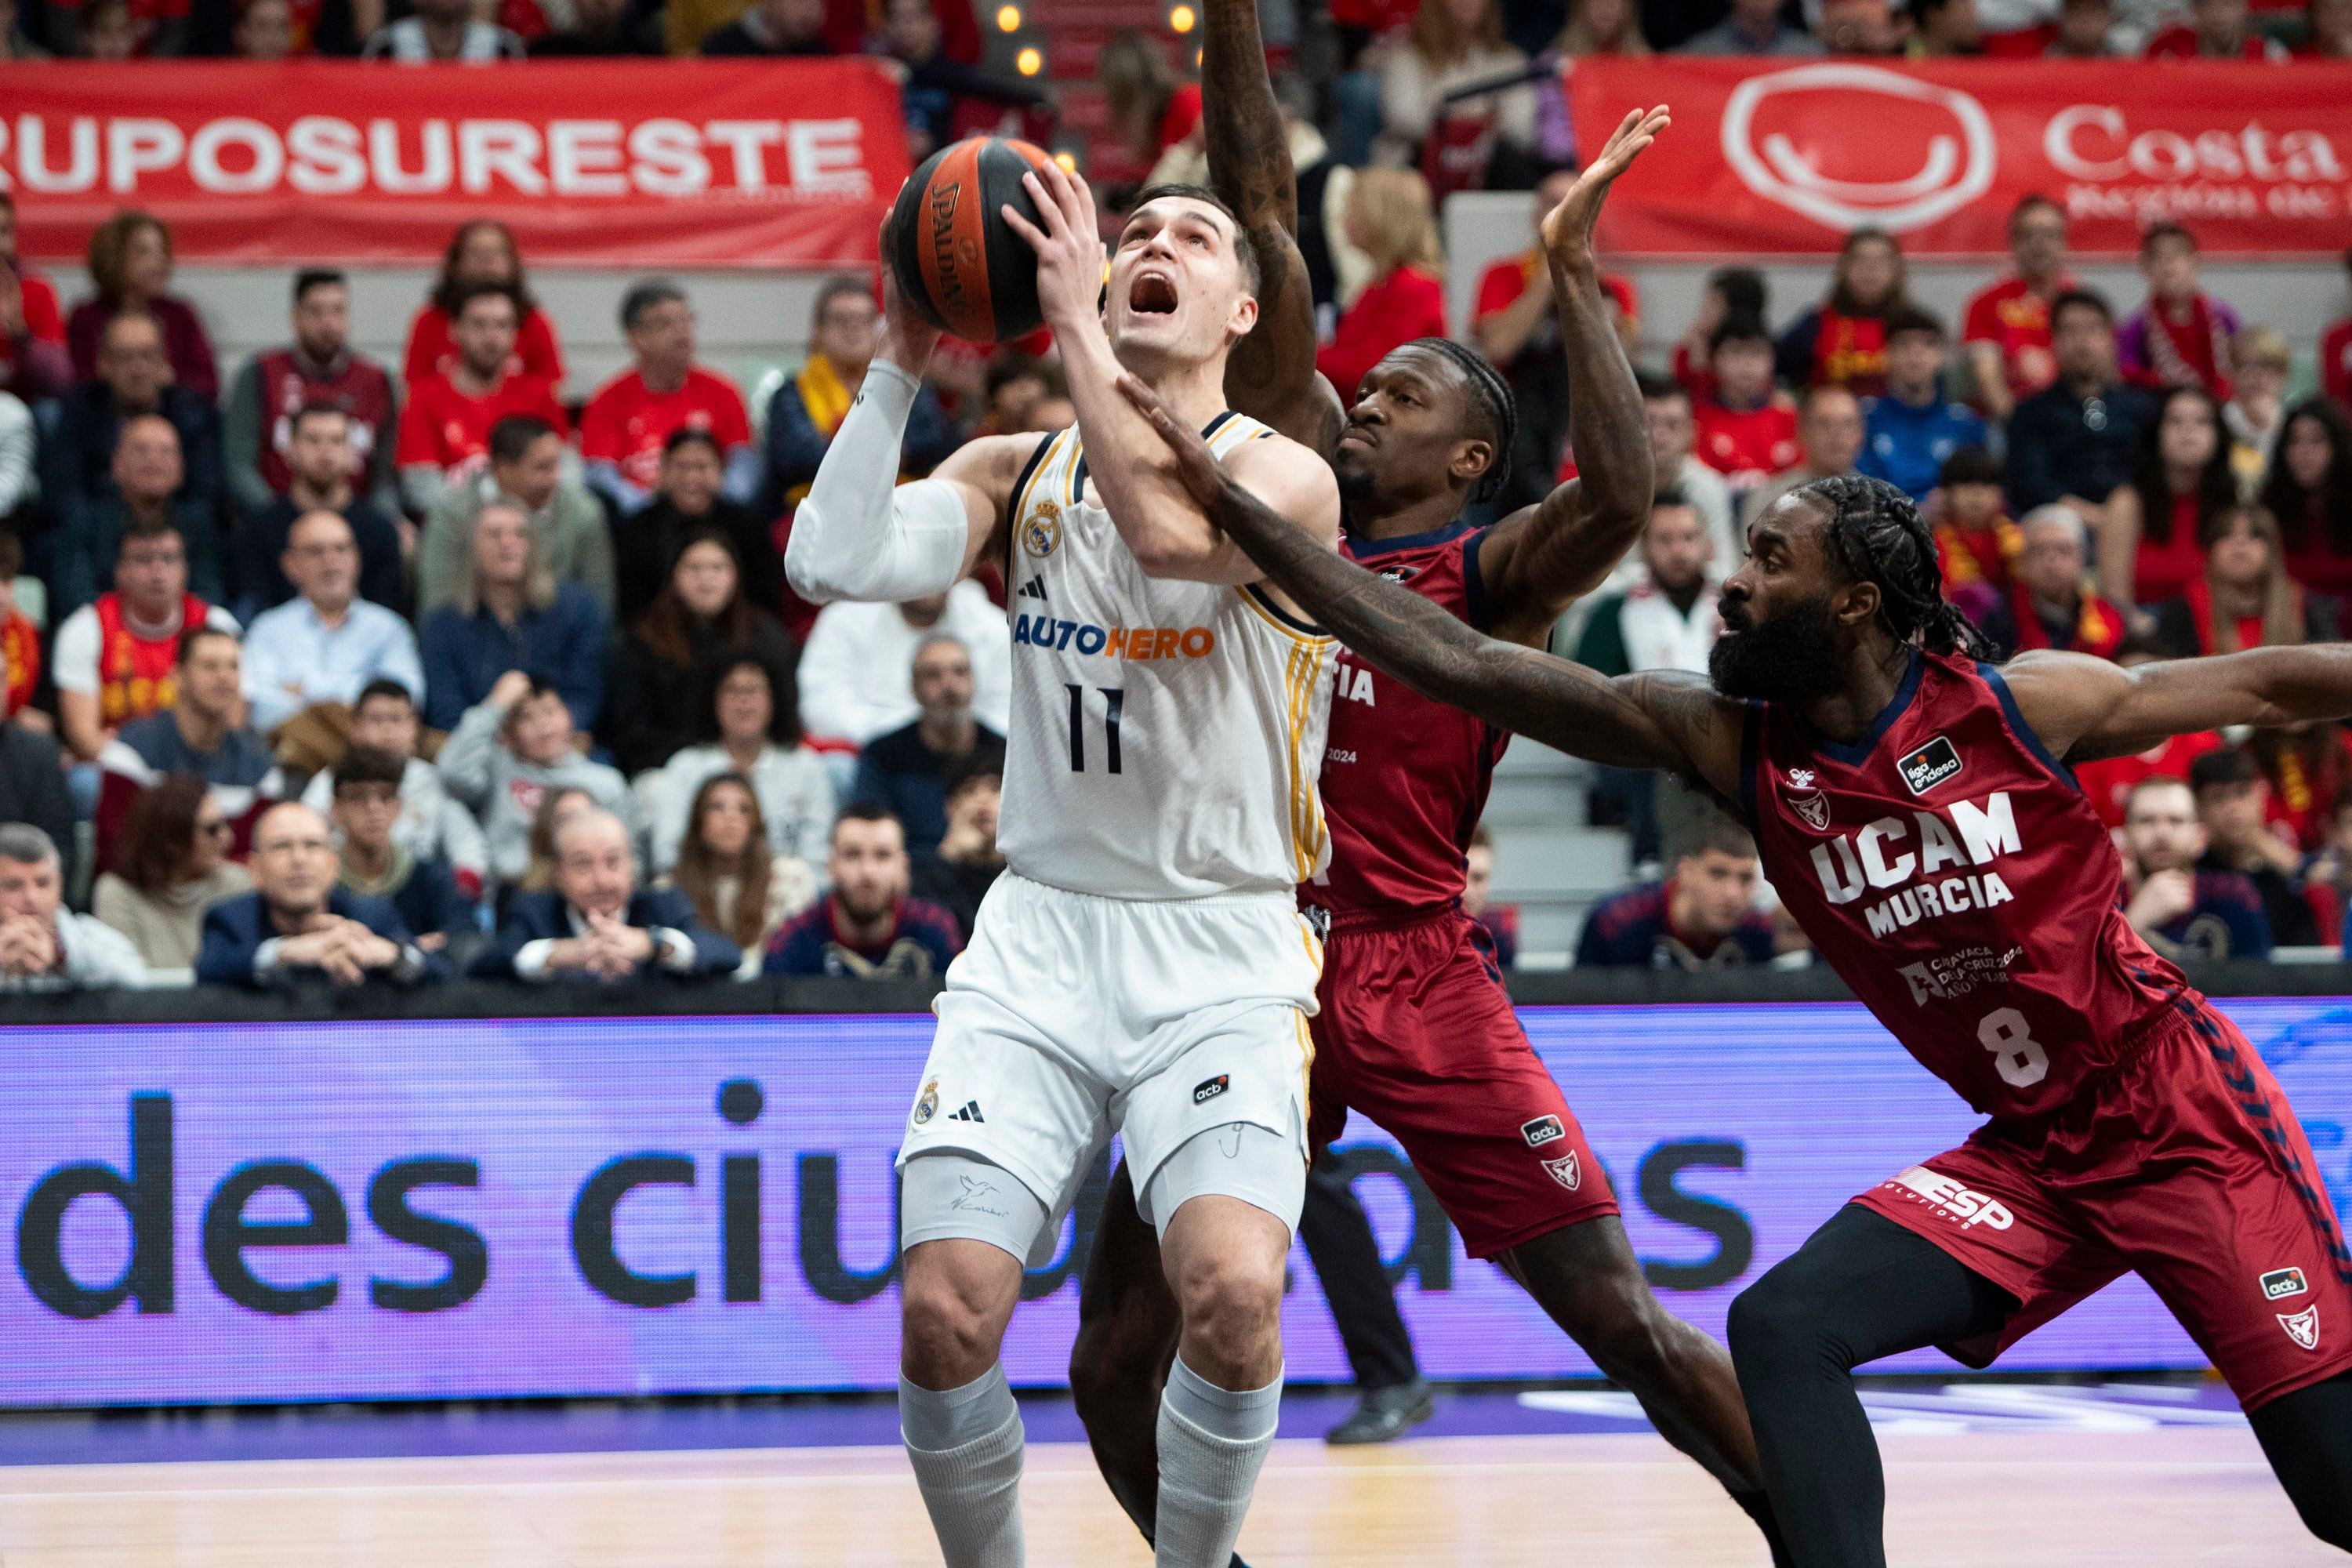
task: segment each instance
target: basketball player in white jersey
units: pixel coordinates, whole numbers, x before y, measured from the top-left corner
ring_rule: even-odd
[[[1206,190],[1146,191],[1105,269],[1094,205],[1082,181],[1054,167],[1027,179],[1044,226],[1003,214],[1037,252],[1040,298],[1064,357],[1078,425],[1054,437],[991,437],[961,448],[929,479],[894,488],[907,413],[938,335],[900,306],[885,268],[886,341],[797,514],[785,560],[790,582],[806,599],[898,601],[941,592],[984,562],[1006,567],[1015,674],[999,842],[1010,866],[982,903],[970,946],[950,968],[902,1149],[902,1433],[949,1568],[1014,1568],[1024,1558],[1018,1497],[1024,1431],[998,1356],[1025,1264],[1049,1258],[1083,1172],[1114,1131],[1122,1133],[1144,1216],[1156,1226],[1184,1329],[1159,1415],[1158,1565],[1225,1568],[1275,1426],[1282,1369],[1278,1321],[1286,1258],[1305,1192],[1307,1039],[1321,952],[1292,895],[1328,858],[1317,792],[1334,651],[1213,528],[1175,481],[1164,445],[1116,388],[1122,366],[1153,386],[1240,479],[1321,544],[1336,548],[1340,505],[1331,470],[1314,454],[1226,408],[1224,362],[1255,319],[1254,257],[1231,214]]]

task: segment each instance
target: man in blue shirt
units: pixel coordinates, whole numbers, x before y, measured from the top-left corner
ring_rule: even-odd
[[[239,724],[241,650],[235,636],[207,624],[182,631],[173,675],[176,690],[173,706],[125,723],[100,752],[100,781],[94,831],[100,869],[111,866],[114,838],[138,794],[168,773],[193,773],[206,781],[211,796],[235,828],[236,853],[244,853],[261,810],[286,795],[283,778],[270,751],[250,728]]]
[[[254,726],[267,735],[307,710],[329,703],[341,711],[338,729],[347,734],[350,705],[373,679],[395,679],[422,702],[425,680],[415,636],[405,620],[392,609],[357,597],[361,556],[352,528],[340,513],[321,508],[299,517],[289,532],[281,564],[298,596],[259,614],[247,630],[242,679]]]
[[[1666,882],[1635,886],[1600,902],[1589,914],[1575,959],[1579,967],[1643,967],[1692,971],[1769,963],[1773,956],[1772,921],[1754,906],[1759,876],[1757,850],[1748,831],[1716,812],[1707,812],[1690,826]]]
[[[265,987],[318,975],[341,987],[383,979],[401,985],[444,975],[439,962],[418,948],[390,903],[356,895],[337,886],[337,859],[330,824],[310,807],[291,801],[270,808],[255,829],[251,861],[256,890],[215,904],[206,913],[194,973],[200,983]]]
[[[2157,776],[2141,781],[2126,798],[2124,826],[2128,921],[2158,952],[2175,960],[2267,959],[2273,944],[2273,931],[2260,893],[2250,879],[2239,872],[2199,867],[2208,841],[2189,784],[2176,777]]]
[[[1886,323],[1886,386],[1884,395],[1869,402],[1865,411],[1865,440],[1856,468],[1863,474],[1892,482],[1920,504],[1936,486],[1943,463],[1961,447],[1987,443],[1987,426],[1969,407],[1945,400],[1941,384],[1946,347],[1944,326],[1935,316],[1914,306],[1891,312]]]

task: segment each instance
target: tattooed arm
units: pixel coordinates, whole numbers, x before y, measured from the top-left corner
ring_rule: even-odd
[[[1258,321],[1228,359],[1225,395],[1234,408],[1319,454],[1328,455],[1342,422],[1341,398],[1317,372],[1314,309],[1306,265],[1295,237],[1298,222],[1295,173],[1288,151],[1287,131],[1268,76],[1255,0],[1204,0],[1203,126],[1212,186],[1236,216],[1260,270]]]
[[[1725,798],[1737,801],[1743,713],[1740,704],[1717,697],[1702,676],[1660,671],[1609,679],[1586,668],[1480,633],[1436,603],[1350,563],[1270,509],[1223,470],[1198,436],[1174,420],[1156,395],[1131,376],[1122,376],[1120,387],[1175,454],[1177,478],[1221,528],[1282,591],[1358,656],[1433,700],[1456,705],[1488,722],[1588,760],[1619,766],[1657,768],[1695,775]]]
[[[1540,644],[1571,600],[1599,585],[1647,523],[1654,492],[1653,465],[1641,396],[1602,291],[1593,246],[1593,227],[1611,184],[1670,122],[1664,108],[1632,110],[1541,226],[1567,363],[1571,442],[1580,476],[1553,489],[1542,501],[1500,521],[1479,543],[1479,570],[1486,585],[1490,626],[1496,635],[1513,642]]]

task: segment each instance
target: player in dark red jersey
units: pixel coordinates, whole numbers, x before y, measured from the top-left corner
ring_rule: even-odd
[[[1318,1146],[1339,1135],[1351,1106],[1395,1134],[1475,1256],[1502,1264],[1607,1373],[1636,1394],[1663,1434],[1703,1465],[1760,1521],[1767,1518],[1757,1459],[1727,1352],[1657,1305],[1623,1233],[1615,1200],[1573,1114],[1522,1032],[1483,936],[1460,910],[1466,850],[1507,735],[1342,658],[1320,789],[1334,843],[1330,871],[1301,899],[1328,911],[1312,1093]],[[1458,520],[1504,479],[1514,420],[1508,387],[1479,356],[1446,340],[1422,340],[1390,353],[1366,378],[1343,419],[1314,368],[1312,316],[1293,242],[1285,138],[1265,77],[1253,0],[1210,0],[1205,16],[1211,174],[1261,255],[1260,326],[1236,353],[1225,384],[1233,405],[1330,454],[1342,490],[1347,551],[1444,612],[1521,644],[1540,644],[1570,599],[1598,584],[1647,521],[1654,484],[1640,399],[1599,279],[1591,231],[1609,185],[1665,124],[1663,111],[1630,115],[1544,226],[1570,371],[1572,431],[1583,478],[1485,531]],[[1072,1386],[1108,1481],[1148,1536],[1155,1494],[1154,1398],[1177,1323],[1150,1229],[1138,1217],[1121,1173],[1095,1238],[1072,1364]]]
[[[1745,810],[1769,878],[1824,957],[1905,1047],[1990,1119],[1962,1146],[1901,1173],[1855,1200],[1735,1303],[1730,1333],[1779,1521],[1804,1568],[1883,1564],[1883,1477],[1850,1369],[1888,1354],[1935,1344],[1975,1366],[2129,1269],[2147,1279],[2229,1379],[2288,1495],[2316,1536],[2352,1552],[2352,1258],[2293,1111],[2251,1045],[2123,918],[2118,858],[2067,763],[2139,752],[2169,734],[2352,715],[2352,645],[2284,647],[2124,668],[2088,656],[2042,650],[1994,667],[1973,629],[1944,599],[1932,532],[1900,490],[1861,477],[1816,480],[1774,504],[1749,531],[1750,557],[1722,590],[1726,626],[1706,678],[1664,671],[1612,679],[1482,634],[1419,595],[1337,557],[1285,546],[1291,528],[1232,483],[1139,384],[1128,387],[1174,450],[1184,482],[1276,584],[1372,666],[1487,721],[1601,763],[1684,773]]]

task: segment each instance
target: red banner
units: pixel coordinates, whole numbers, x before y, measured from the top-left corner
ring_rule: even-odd
[[[2352,67],[2326,64],[1960,62],[1891,65],[1862,60],[1760,62],[1657,58],[1592,58],[1572,67],[1570,91],[1580,144],[1596,149],[1628,107],[1666,102],[1675,123],[1611,196],[1601,237],[1615,252],[1637,255],[1817,252],[1834,248],[1851,229],[1870,225],[1894,232],[1913,255],[1975,255],[2003,251],[2007,214],[2022,195],[2043,192],[2070,213],[2072,247],[2089,254],[2133,254],[2141,229],[2162,216],[2189,225],[2210,253],[2339,255],[2352,231]]]
[[[124,205],[151,210],[171,226],[179,257],[198,261],[424,263],[437,260],[457,224],[485,215],[509,222],[532,265],[835,268],[873,262],[880,217],[909,168],[898,89],[871,61],[791,59],[751,62],[623,61],[486,66],[206,63],[199,67],[52,64],[0,67],[0,183],[16,200],[21,249],[30,258],[79,258],[95,224]]]

